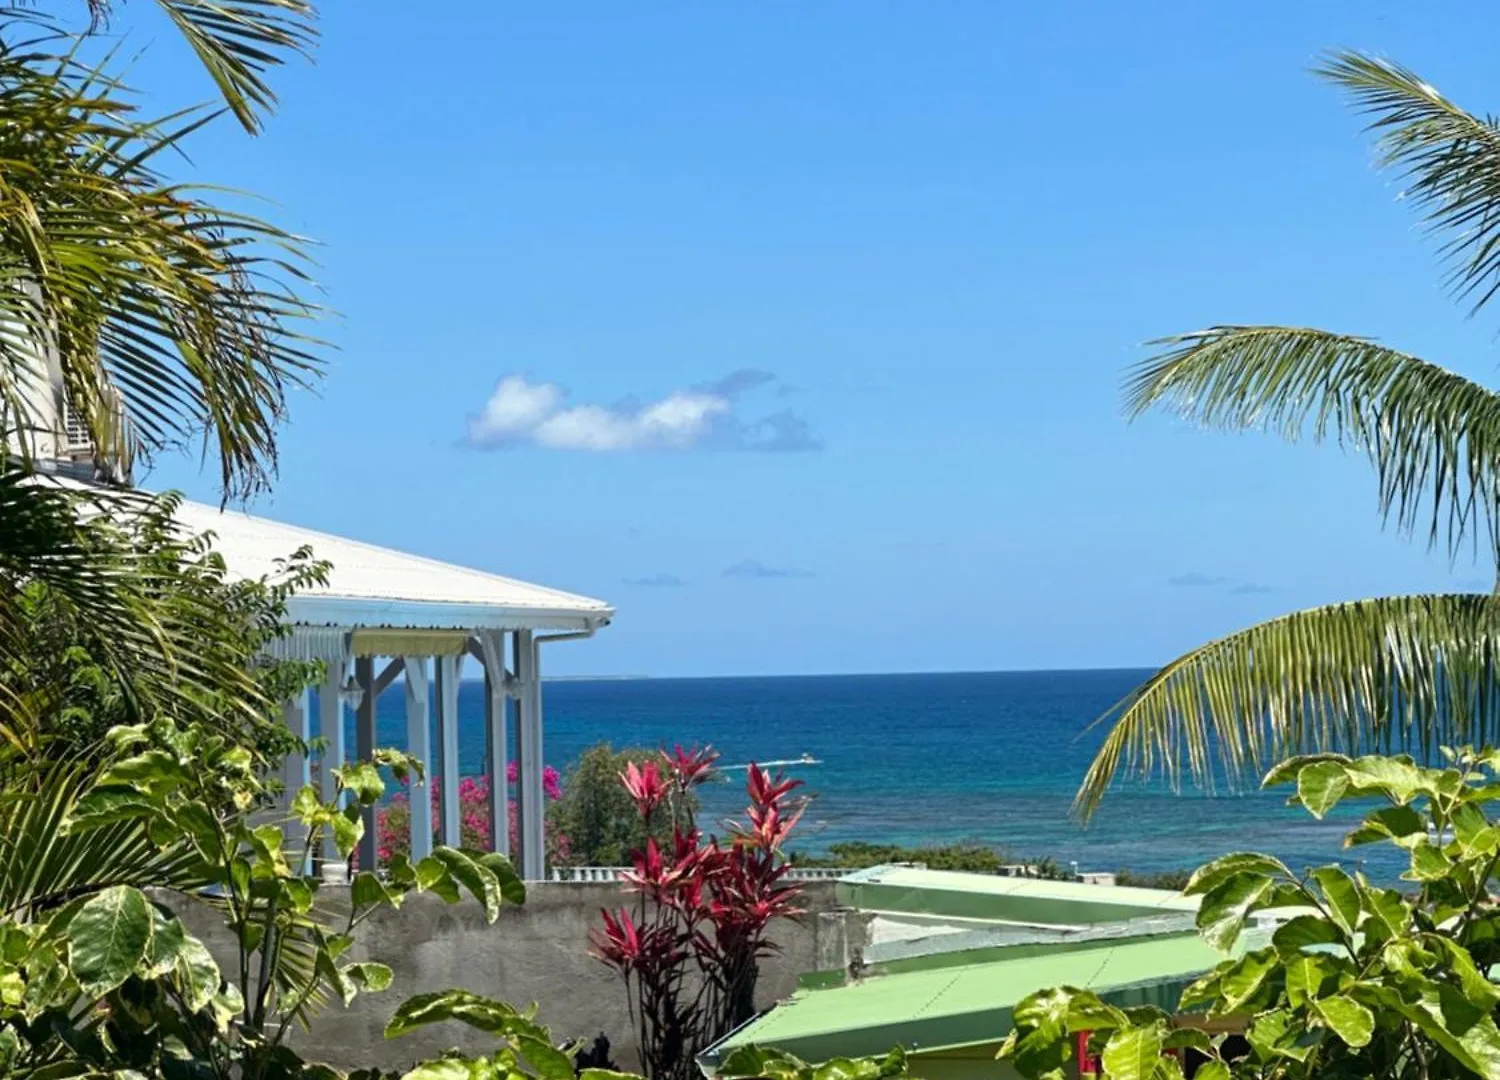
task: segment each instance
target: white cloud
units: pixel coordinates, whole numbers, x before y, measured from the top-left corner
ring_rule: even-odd
[[[771,374],[747,368],[705,386],[675,391],[654,402],[607,407],[595,404],[568,405],[563,388],[551,383],[534,383],[520,375],[503,376],[480,412],[468,419],[467,442],[474,447],[490,448],[529,444],[548,449],[602,452],[622,452],[648,450],[686,450],[701,447],[762,450],[812,450],[821,446],[804,420],[784,411],[747,422],[734,413],[739,396],[776,380]]]

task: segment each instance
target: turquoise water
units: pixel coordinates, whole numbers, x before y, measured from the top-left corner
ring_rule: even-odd
[[[1113,792],[1087,830],[1069,819],[1069,803],[1103,732],[1085,732],[1090,722],[1150,673],[1143,670],[626,680],[548,683],[544,692],[547,760],[561,769],[584,747],[604,739],[618,746],[710,743],[723,752],[725,762],[788,759],[810,754],[822,764],[790,770],[805,781],[815,797],[796,847],[811,850],[851,838],[903,844],[979,840],[1021,855],[1077,862],[1081,869],[1162,870],[1194,866],[1224,852],[1250,848],[1274,852],[1298,867],[1346,858],[1339,845],[1349,821],[1318,823],[1270,793],[1211,796],[1189,790],[1178,796],[1161,787]],[[465,682],[460,693],[461,769],[472,774],[483,770],[483,683]],[[401,747],[405,731],[403,690],[398,685],[381,696],[378,712],[382,743]],[[708,790],[707,812],[716,819],[742,806],[737,790],[724,784]],[[1370,872],[1388,878],[1400,867],[1397,859],[1363,848]]]

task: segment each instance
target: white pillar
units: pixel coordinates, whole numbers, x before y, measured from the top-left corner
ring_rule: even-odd
[[[504,635],[502,631],[480,631],[479,638],[485,672],[485,702],[486,768],[490,783],[491,819],[491,849],[508,857],[511,857],[508,785],[508,704],[509,694],[506,677]]]
[[[310,782],[311,774],[309,760],[303,748],[297,748],[287,755],[282,763],[282,780],[284,787],[284,812],[289,813],[292,799],[303,786]],[[283,721],[304,745],[311,739],[309,692],[305,690],[283,703]],[[291,850],[292,843],[300,843],[305,835],[304,829],[299,822],[287,820],[282,828],[289,859],[299,854]],[[303,872],[309,872],[311,852],[301,852],[304,864]]]
[[[439,742],[441,805],[441,839],[443,844],[456,847],[462,846],[459,794],[460,776],[459,762],[458,711],[459,675],[463,658],[459,655],[437,657],[435,662],[437,723]]]
[[[349,663],[346,659],[329,663],[319,694],[319,726],[324,745],[319,766],[319,773],[321,797],[324,802],[333,802],[336,792],[336,784],[332,770],[345,766],[347,758],[343,709],[344,703],[344,683],[348,676]],[[324,877],[329,880],[347,880],[348,866],[340,857],[331,829],[325,829],[323,857]]]
[[[407,752],[421,763],[424,776],[432,776],[433,759],[429,721],[429,683],[426,657],[408,656],[404,658],[407,729]],[[433,825],[430,791],[425,782],[418,783],[414,776],[409,790],[411,826],[411,858],[414,862],[431,854]]]
[[[544,806],[542,789],[541,730],[538,655],[532,630],[516,631],[515,640],[519,709],[518,728],[518,763],[521,853],[521,876],[528,881],[541,881],[544,875],[545,839]]]

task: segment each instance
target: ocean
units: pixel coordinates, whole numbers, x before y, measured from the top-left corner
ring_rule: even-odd
[[[1276,853],[1296,869],[1338,860],[1388,880],[1402,869],[1396,852],[1375,847],[1341,851],[1351,815],[1322,823],[1285,804],[1285,793],[1208,794],[1187,788],[1177,795],[1161,785],[1132,784],[1109,794],[1087,829],[1069,817],[1070,802],[1103,733],[1089,723],[1150,674],[1139,670],[560,681],[544,685],[546,761],[562,771],[586,746],[605,740],[617,747],[712,744],[729,764],[812,756],[820,764],[790,768],[814,797],[793,848],[815,852],[846,839],[915,845],[969,841],[992,845],[1021,858],[1051,858],[1089,870],[1157,871],[1190,868],[1229,851],[1252,849]],[[483,683],[465,681],[460,692],[460,768],[466,774],[483,771]],[[382,744],[405,745],[404,692],[399,684],[385,691],[377,709]],[[743,807],[742,788],[723,783],[706,789],[704,821],[708,825]]]

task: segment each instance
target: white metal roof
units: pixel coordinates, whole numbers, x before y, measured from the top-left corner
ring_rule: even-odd
[[[189,532],[213,532],[215,548],[234,577],[256,578],[276,572],[276,562],[306,545],[317,559],[331,563],[327,584],[299,592],[287,605],[292,622],[303,625],[493,629],[589,629],[608,623],[614,609],[603,601],[271,520],[242,512],[184,500],[174,517]]]

